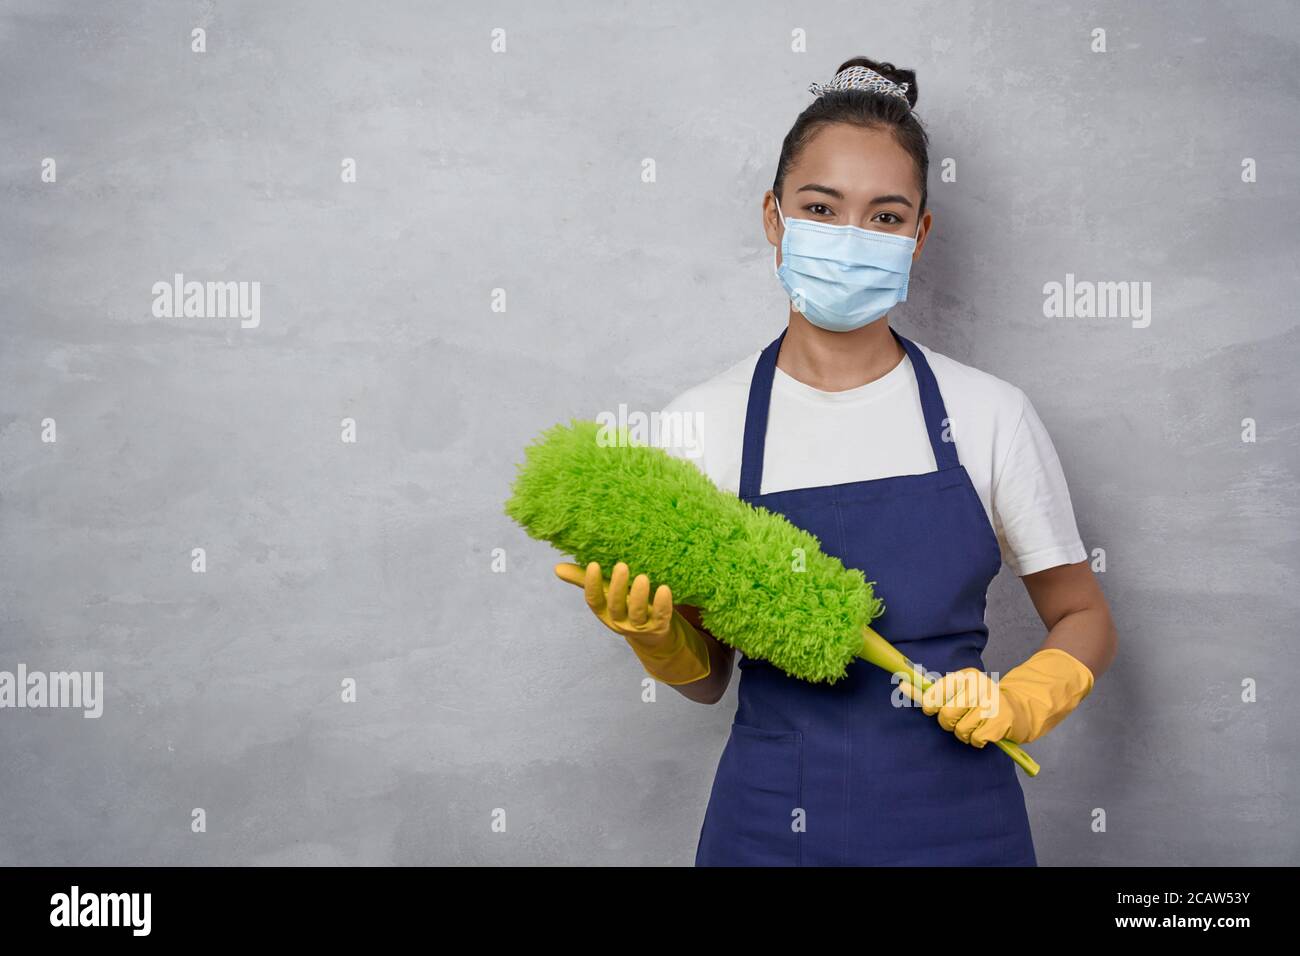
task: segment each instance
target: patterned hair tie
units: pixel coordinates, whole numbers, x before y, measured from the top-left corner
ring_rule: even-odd
[[[876,71],[862,65],[854,65],[839,71],[831,81],[825,84],[814,82],[810,84],[809,91],[818,96],[830,91],[851,90],[860,90],[896,96],[907,102],[908,83],[897,84]]]

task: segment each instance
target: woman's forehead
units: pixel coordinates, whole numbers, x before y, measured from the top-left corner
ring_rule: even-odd
[[[914,192],[916,188],[916,172],[913,159],[888,130],[863,128],[846,124],[833,124],[818,131],[806,145],[787,172],[786,185],[794,192],[810,182],[833,187],[847,195],[854,193],[878,192],[883,189]]]

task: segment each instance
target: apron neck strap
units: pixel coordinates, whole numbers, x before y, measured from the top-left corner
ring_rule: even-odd
[[[759,498],[761,484],[770,399],[778,355],[787,329],[761,352],[752,376],[745,421],[739,495],[742,499]],[[939,471],[959,466],[955,442],[943,440],[943,430],[949,423],[945,405],[929,363],[919,348],[891,327],[890,331],[902,346],[910,359],[917,382],[926,429]]]
[[[946,441],[943,437],[944,429],[951,426],[945,404],[929,362],[920,348],[891,328],[891,332],[903,347],[911,360],[917,382],[927,433],[939,471],[959,467],[959,459],[954,438]]]

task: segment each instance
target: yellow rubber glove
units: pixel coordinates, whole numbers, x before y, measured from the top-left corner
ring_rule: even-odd
[[[899,685],[908,696],[922,705],[925,714],[938,717],[939,724],[963,741],[978,748],[1004,738],[1020,744],[1032,742],[1054,728],[1091,692],[1095,677],[1088,667],[1060,648],[1048,648],[1039,651],[996,681],[975,667],[946,674],[924,692],[919,692],[904,680]]]
[[[588,606],[606,627],[623,637],[641,661],[647,673],[664,683],[678,685],[694,682],[708,676],[710,672],[709,652],[705,638],[674,608],[671,591],[667,585],[661,585],[656,591],[653,604],[649,602],[650,583],[646,574],[638,575],[628,590],[629,567],[623,562],[616,564],[609,581],[604,581],[599,564],[592,561],[584,571],[578,564],[562,563],[556,565],[555,572],[561,580],[583,587]]]

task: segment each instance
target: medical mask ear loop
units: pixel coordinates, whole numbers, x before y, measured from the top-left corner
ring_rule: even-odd
[[[782,235],[782,241],[784,237],[785,224],[783,216],[780,209],[779,200],[774,194],[774,200],[778,213],[779,219],[783,228]],[[773,268],[774,274],[779,280],[779,272],[776,260],[776,254],[781,243],[779,241],[774,247],[774,253]]]

